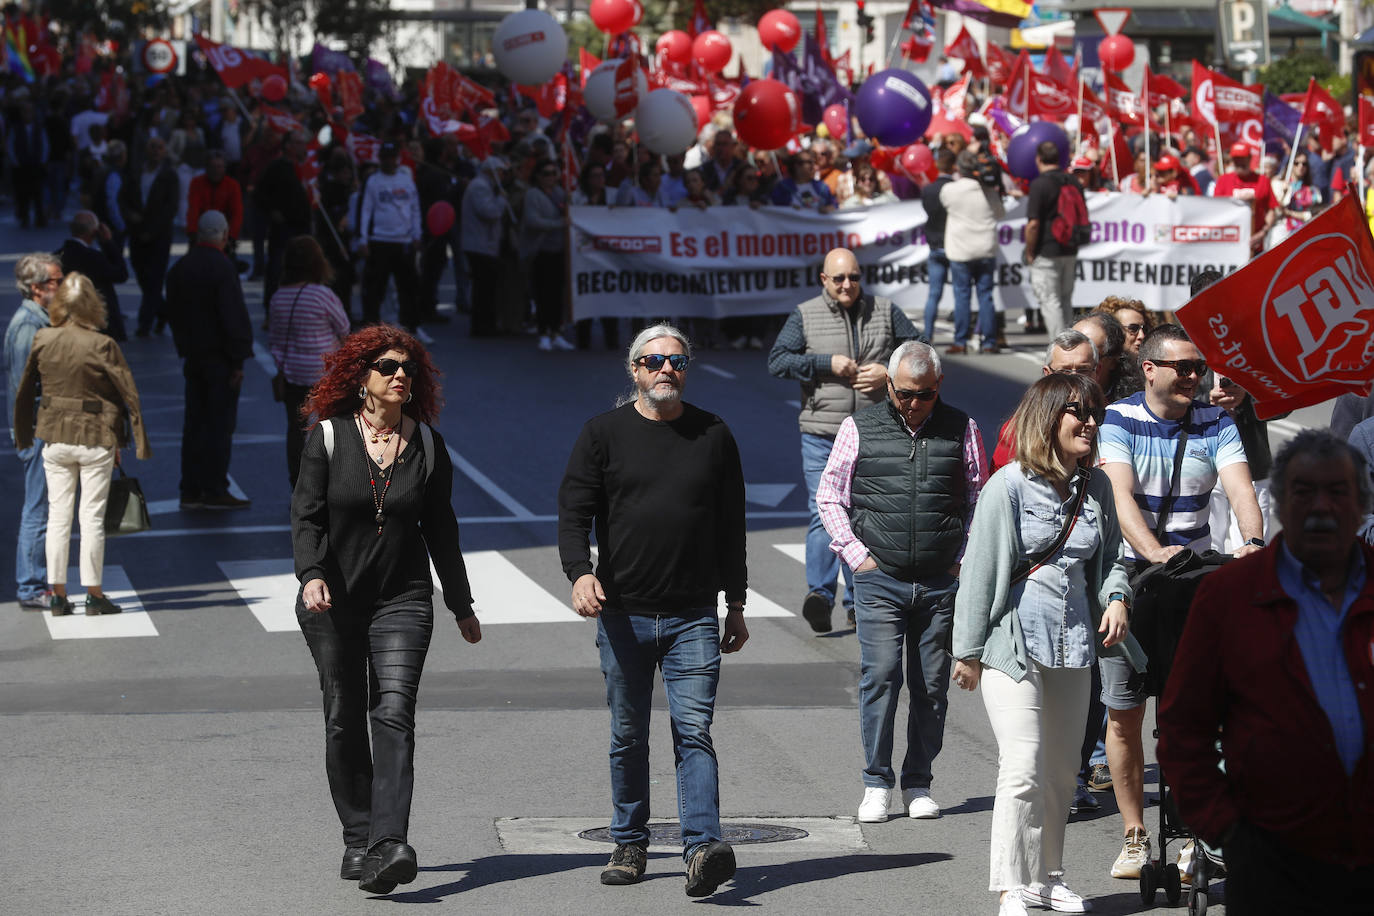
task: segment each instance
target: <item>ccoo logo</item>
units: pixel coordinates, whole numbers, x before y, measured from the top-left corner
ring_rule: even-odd
[[[1292,250],[1272,279],[1263,299],[1262,323],[1265,345],[1277,368],[1298,383],[1321,381],[1361,383],[1369,378],[1374,362],[1374,287],[1362,264],[1360,251],[1349,237],[1336,233],[1317,235]]]

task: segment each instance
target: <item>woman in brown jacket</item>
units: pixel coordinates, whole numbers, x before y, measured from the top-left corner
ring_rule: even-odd
[[[49,608],[55,617],[72,613],[66,583],[72,517],[80,480],[80,576],[87,593],[86,615],[119,613],[121,609],[104,596],[101,586],[105,543],[104,518],[109,488],[119,449],[129,444],[131,426],[139,459],[152,456],[133,376],[115,340],[100,332],[106,322],[106,305],[88,277],[72,272],[63,280],[49,308],[53,327],[38,330],[17,395],[14,415],[16,445],[21,449],[31,446],[35,435],[45,442],[43,454],[49,497],[49,518],[46,539],[48,573],[53,594]],[[35,424],[34,403],[40,380],[42,393]]]

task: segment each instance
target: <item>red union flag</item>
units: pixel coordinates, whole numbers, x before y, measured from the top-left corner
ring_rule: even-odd
[[[1105,78],[1104,91],[1109,115],[1125,124],[1138,125],[1143,124],[1143,115],[1141,107],[1141,99],[1118,75],[1104,69]]]
[[[1345,125],[1345,119],[1342,107],[1325,88],[1318,85],[1315,79],[1310,77],[1304,100],[1301,123],[1307,126],[1317,126],[1323,148],[1328,151],[1332,150],[1334,138],[1343,132]]]
[[[1360,95],[1358,114],[1359,126],[1359,141],[1362,146],[1374,146],[1374,103],[1366,95]]]
[[[989,42],[987,46],[987,59],[986,64],[990,80],[993,84],[1006,86],[1010,81],[1015,62],[1009,55],[996,44]]]
[[[1317,216],[1280,245],[1250,262],[1246,267],[1206,289],[1177,312],[1177,316],[1216,373],[1232,378],[1254,398],[1257,415],[1263,420],[1285,411],[1319,403],[1343,393],[1369,394],[1374,371],[1374,249],[1365,215],[1353,195]]]
[[[262,79],[272,75],[279,75],[287,79],[287,71],[232,46],[212,41],[201,35],[195,35],[195,41],[227,88],[234,89],[250,83],[253,79]]]
[[[1051,77],[1035,71],[1024,48],[1014,66],[1006,93],[1006,109],[1015,116],[1028,120],[1039,119],[1062,122],[1070,115],[1075,113],[1077,109],[1075,91],[1061,85]]]
[[[976,78],[981,78],[986,72],[977,44],[965,26],[961,26],[960,31],[954,40],[944,51],[946,57],[962,59],[965,64],[964,72],[971,74]]]
[[[614,73],[614,85],[615,89],[614,102],[616,118],[622,118],[633,112],[639,103],[636,77],[638,73],[637,59],[633,57],[625,57],[617,66]]]
[[[1218,128],[1224,147],[1237,142],[1243,142],[1255,149],[1262,149],[1264,112],[1262,101],[1263,85],[1246,86],[1193,61],[1193,113]]]

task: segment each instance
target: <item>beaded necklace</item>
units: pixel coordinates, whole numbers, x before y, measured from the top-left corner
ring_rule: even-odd
[[[385,518],[383,510],[384,503],[396,466],[401,439],[400,435],[396,435],[396,444],[392,462],[384,472],[379,461],[373,459],[365,444],[365,459],[368,463],[369,481],[376,513],[374,519],[377,526],[377,536],[382,534]],[[360,437],[365,437],[364,424],[376,430],[359,411],[356,415]],[[392,437],[388,435],[384,438],[381,458],[385,459],[386,442]],[[378,477],[382,479],[383,486],[379,495],[376,486]],[[376,442],[378,437],[372,436],[372,441]]]
[[[390,438],[396,431],[396,427],[392,427],[380,428],[373,425],[360,411],[358,415],[370,432],[370,441],[375,445],[379,440],[384,443],[389,442]]]

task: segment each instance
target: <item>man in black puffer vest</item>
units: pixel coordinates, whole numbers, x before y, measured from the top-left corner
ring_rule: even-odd
[[[817,492],[817,506],[835,552],[854,570],[857,632],[861,646],[860,727],[866,765],[863,772],[865,792],[857,813],[859,822],[885,822],[896,780],[891,763],[896,709],[903,680],[903,648],[910,642],[907,744],[901,775],[904,814],[917,818],[937,818],[941,809],[930,794],[933,761],[942,747],[950,657],[945,649],[952,623],[959,568],[976,500],[988,475],[983,441],[975,420],[939,399],[942,374],[939,356],[925,343],[910,341],[896,348],[888,368],[887,399],[843,420]]]

